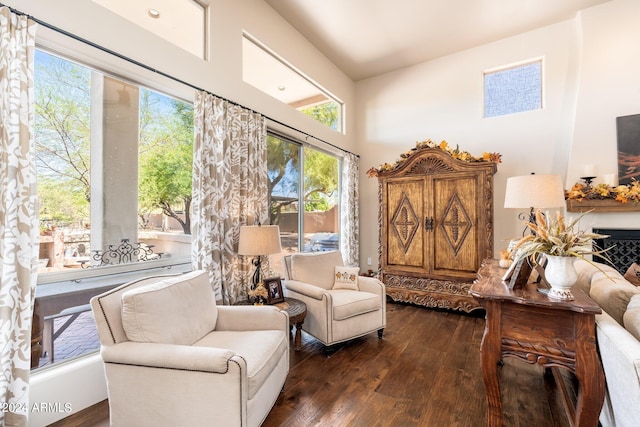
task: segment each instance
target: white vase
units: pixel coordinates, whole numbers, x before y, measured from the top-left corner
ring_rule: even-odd
[[[548,295],[551,298],[566,300],[573,300],[574,298],[570,288],[576,283],[578,277],[574,265],[576,257],[567,257],[546,255],[547,261],[545,268],[545,277],[551,288]]]

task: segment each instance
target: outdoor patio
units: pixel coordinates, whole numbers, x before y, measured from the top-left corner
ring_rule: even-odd
[[[94,319],[91,311],[87,311],[80,314],[76,320],[54,341],[54,362],[57,363],[68,360],[99,350],[100,346]],[[56,318],[54,321],[54,331],[59,329],[69,316]],[[49,357],[46,354],[40,359],[39,368],[51,364]]]

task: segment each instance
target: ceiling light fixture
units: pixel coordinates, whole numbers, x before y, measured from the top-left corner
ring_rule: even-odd
[[[283,85],[279,85],[277,88],[279,89],[277,90],[283,91],[287,88]]]
[[[147,11],[148,16],[154,19],[158,19],[160,17],[160,13],[157,9],[149,8]]]

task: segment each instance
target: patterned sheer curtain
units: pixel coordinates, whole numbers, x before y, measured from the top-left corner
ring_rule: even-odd
[[[195,230],[192,248],[192,260],[194,268],[208,271],[216,292],[216,299],[231,304],[246,297],[249,272],[251,265],[250,260],[237,255],[240,225],[268,222],[267,132],[266,119],[259,114],[204,92],[197,92],[195,102],[194,115],[195,127],[192,206]]]
[[[36,289],[39,229],[38,224],[34,138],[34,61],[36,24],[26,17],[13,14],[7,7],[1,7],[0,15],[0,150],[2,154],[0,164],[0,387],[0,401],[4,406],[0,412],[0,426],[27,426],[32,316]]]
[[[355,266],[359,264],[359,199],[358,195],[359,187],[359,157],[351,153],[346,153],[343,159],[341,186],[341,236],[340,247],[344,259],[345,265]]]

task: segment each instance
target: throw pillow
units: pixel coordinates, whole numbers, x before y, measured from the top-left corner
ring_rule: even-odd
[[[636,286],[640,286],[640,265],[634,262],[628,269],[624,276],[625,279],[631,283]]]
[[[353,267],[335,266],[335,278],[334,282],[333,289],[341,289],[358,290],[358,281],[359,267]]]

